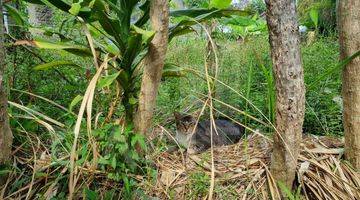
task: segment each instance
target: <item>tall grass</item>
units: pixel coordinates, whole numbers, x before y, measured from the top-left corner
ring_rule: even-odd
[[[275,117],[274,111],[275,105],[275,93],[274,80],[272,74],[272,67],[267,39],[267,36],[260,35],[252,38],[245,42],[241,43],[237,43],[233,41],[216,41],[220,44],[219,53],[219,72],[218,79],[250,99],[253,104],[262,111],[272,123]],[[307,91],[307,104],[306,117],[304,127],[304,132],[321,135],[328,134],[342,134],[341,107],[336,99],[340,96],[340,71],[327,72],[338,65],[338,49],[337,40],[334,36],[325,38],[320,38],[310,46],[302,45],[302,52],[305,80],[307,85],[315,81],[324,74],[328,75],[319,81],[316,85]],[[158,108],[161,112],[161,116],[158,116],[158,120],[168,116],[175,110],[184,109],[188,106],[196,101],[196,93],[206,93],[206,82],[200,79],[196,75],[188,74],[187,79],[168,79],[163,82],[160,89],[160,93],[158,101]],[[205,40],[188,38],[179,38],[170,45],[167,61],[186,67],[202,71]],[[218,85],[216,89],[217,98],[222,102],[236,107],[247,112],[255,117],[264,121],[264,117],[251,107],[247,107],[247,102],[230,92],[228,88]],[[215,102],[214,106],[226,114],[234,118],[243,122],[247,121],[246,116],[236,114],[232,109],[228,109],[220,104]],[[249,126],[265,130],[269,130],[261,124],[252,121]],[[169,99],[169,95],[175,89],[176,98]]]

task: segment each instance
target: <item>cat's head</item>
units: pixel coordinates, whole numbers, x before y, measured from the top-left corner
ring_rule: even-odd
[[[183,114],[176,112],[174,112],[174,114],[176,125],[177,131],[182,134],[188,135],[193,133],[196,126],[196,119],[192,116],[187,114]]]

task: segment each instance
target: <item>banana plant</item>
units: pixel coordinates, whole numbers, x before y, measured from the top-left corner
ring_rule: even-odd
[[[125,118],[127,123],[132,123],[134,114],[137,107],[137,102],[139,90],[139,82],[141,79],[141,62],[144,58],[146,54],[151,41],[155,33],[151,30],[147,30],[149,18],[150,0],[76,0],[72,1],[58,0],[26,0],[28,2],[53,6],[76,17],[80,23],[84,23],[90,31],[91,35],[95,40],[96,50],[103,53],[107,53],[113,56],[116,63],[112,69],[112,78],[118,82],[122,90],[122,104],[125,109]],[[178,10],[170,12],[170,16],[175,17],[182,17],[179,22],[169,27],[169,40],[177,36],[189,33],[194,29],[190,28],[197,23],[201,22],[214,18],[229,17],[233,15],[239,15],[246,16],[250,14],[245,11],[212,8],[210,9],[194,9]],[[78,53],[87,48],[88,49],[87,45],[83,44],[83,46],[66,42],[58,42],[28,41],[28,43],[39,48],[50,48],[55,49],[62,47],[71,53]],[[165,66],[163,74],[167,74]],[[36,45],[45,43],[48,45]],[[98,59],[102,59],[99,55]],[[171,68],[172,72],[175,69]]]

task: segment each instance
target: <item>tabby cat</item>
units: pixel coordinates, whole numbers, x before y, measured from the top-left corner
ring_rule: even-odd
[[[176,124],[176,139],[178,143],[187,149],[188,153],[192,154],[196,153],[200,153],[210,148],[211,146],[211,129],[210,131],[211,124],[211,120],[201,121],[196,124],[197,120],[193,116],[186,114],[181,114],[176,112],[174,113]],[[245,133],[245,127],[235,124],[228,120],[223,119],[219,119],[215,120],[216,130],[218,131],[213,130],[213,146],[219,146],[230,145],[238,142]]]

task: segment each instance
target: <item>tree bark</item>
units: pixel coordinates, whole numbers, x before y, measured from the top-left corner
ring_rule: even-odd
[[[343,68],[342,80],[343,112],[343,119],[345,139],[345,156],[355,168],[360,169],[360,58],[358,57],[350,62],[347,66]],[[340,0],[338,7],[338,19],[339,33],[340,53],[341,59],[345,59],[360,50],[360,0]]]
[[[3,82],[4,77],[5,65],[5,59],[4,36],[3,11],[3,5],[2,0],[0,0],[0,164],[4,163],[10,159],[13,136],[9,125],[9,121],[8,117],[7,108],[8,103],[6,93]]]
[[[271,53],[274,75],[276,83],[276,122],[275,126],[277,131],[274,135],[274,144],[271,163],[271,171],[277,183],[281,182],[291,189],[294,180],[301,139],[302,139],[302,127],[304,118],[305,102],[305,90],[299,43],[298,25],[297,20],[295,0],[266,0],[267,8],[267,20],[269,31],[269,38],[271,49]]]
[[[158,90],[159,85],[161,80],[164,63],[167,49],[168,39],[169,11],[168,0],[152,0],[150,8],[150,17],[152,29],[156,32],[154,37],[150,45],[148,53],[144,61],[144,68],[142,80],[141,89],[139,97],[139,103],[137,112],[135,115],[134,125],[135,123],[135,129],[138,133],[147,134],[151,126],[153,114],[156,105],[156,101]]]

